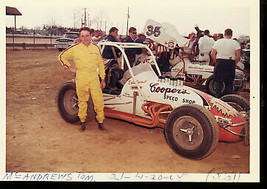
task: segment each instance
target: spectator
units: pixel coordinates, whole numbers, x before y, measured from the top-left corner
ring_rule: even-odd
[[[220,40],[218,39],[223,39],[223,34],[222,33],[218,33],[217,37],[215,41]]]
[[[143,34],[139,34],[138,36],[134,41],[135,43],[139,43],[143,44],[146,39],[146,36]],[[146,51],[144,52],[142,52],[146,49],[136,49],[135,52],[136,50],[136,54],[140,54],[143,53],[141,52],[146,53]]]
[[[139,48],[135,49],[135,60],[133,64],[133,66],[134,66],[144,61],[147,56],[147,49],[143,48]],[[139,43],[144,44],[145,39],[146,41],[146,36],[144,34],[140,33],[136,39],[134,41],[135,43]]]
[[[137,43],[142,43],[143,44],[146,39],[146,36],[144,34],[140,33],[141,34],[138,34],[137,38],[133,41]]]
[[[199,42],[199,61],[204,61],[200,64],[208,65],[210,62],[210,53],[211,51],[215,41],[214,42],[213,38],[209,37],[210,34],[209,30],[205,30],[204,32],[204,36],[200,38],[198,44]]]
[[[214,33],[212,37],[214,40],[215,42],[217,40],[218,34],[216,33]]]
[[[198,40],[199,42],[199,37],[196,37],[194,43],[193,42],[193,47],[194,55],[197,56],[199,55],[199,47]]]
[[[92,42],[95,44],[96,44],[103,39],[105,39],[103,38],[107,35],[103,34],[102,34],[101,30],[97,30],[96,29],[95,34],[92,38]]]
[[[129,35],[127,35],[127,37],[122,41],[124,42],[131,43],[135,42],[134,41],[137,37],[137,31],[135,27],[130,27],[129,30]],[[134,60],[135,62],[135,59],[136,49],[132,48],[134,49],[125,49],[125,52],[132,67]]]
[[[189,33],[188,39],[189,37],[189,42],[187,47],[182,47],[182,51],[181,52],[182,54],[186,54],[191,62],[193,61],[195,54],[194,48],[193,46],[195,39],[195,33],[191,33],[190,35]]]
[[[129,30],[129,35],[127,35],[125,39],[124,38],[123,42],[134,42],[134,41],[137,37],[137,31],[135,27],[130,27]]]
[[[196,23],[195,27],[194,27],[197,32],[197,38],[199,38],[203,36],[203,31],[199,29],[198,25]]]
[[[198,25],[196,23],[195,27],[194,27],[197,32],[196,38],[194,43],[193,44],[194,52],[195,56],[198,56],[199,54],[199,46],[198,42],[199,40],[203,35],[203,31],[199,29]]]
[[[113,58],[117,59],[119,55],[119,49],[108,46],[106,46],[103,52],[102,57],[108,59],[115,59]],[[118,29],[115,27],[111,27],[109,31],[109,35],[104,38],[104,40],[112,42],[118,42],[117,38],[118,34]]]
[[[231,94],[233,89],[233,85],[235,74],[235,68],[240,59],[240,46],[237,41],[232,40],[232,33],[233,33],[231,29],[226,29],[224,34],[225,38],[220,40],[216,41],[213,47],[211,55],[212,55],[213,63],[215,63],[214,72],[214,79],[216,83],[216,97],[220,97],[223,95],[222,92],[223,83],[225,83],[225,93],[223,94]]]

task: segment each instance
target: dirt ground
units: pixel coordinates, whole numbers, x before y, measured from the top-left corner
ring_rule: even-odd
[[[243,142],[233,143],[226,143],[220,142],[214,152],[208,157],[202,160],[189,160],[178,155],[170,149],[165,140],[162,129],[149,129],[122,121],[107,118],[104,123],[108,131],[103,133],[97,129],[97,123],[94,121],[87,124],[87,129],[83,132],[80,131],[80,126],[67,123],[63,120],[58,112],[57,105],[57,97],[58,91],[64,82],[73,78],[73,74],[61,66],[58,60],[58,56],[59,52],[55,49],[23,50],[15,50],[7,49],[6,64],[6,172],[84,172],[115,173],[119,172],[132,173],[140,172],[145,173],[207,173],[211,172],[228,173],[249,173],[250,146],[243,146]],[[248,99],[248,92],[241,93]]]

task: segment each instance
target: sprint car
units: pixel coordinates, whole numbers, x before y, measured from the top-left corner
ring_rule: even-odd
[[[183,85],[184,78],[169,78],[162,75],[152,52],[146,45],[134,43],[99,42],[99,46],[102,52],[104,48],[108,46],[120,50],[121,56],[116,60],[104,60],[106,71],[106,83],[107,87],[103,89],[104,107],[105,117],[114,118],[127,121],[131,123],[149,128],[163,128],[166,141],[172,150],[181,156],[192,159],[202,159],[210,155],[216,148],[218,141],[223,141],[234,142],[242,140],[248,141],[249,137],[248,127],[249,123],[249,104],[247,100],[237,95],[227,95],[219,99],[196,89]],[[59,111],[64,120],[70,123],[75,123],[79,121],[78,114],[78,105],[74,79],[63,84],[58,95],[58,105]],[[149,56],[141,62],[130,62],[125,52],[128,49],[144,49]],[[91,98],[88,102],[88,121],[92,120],[95,115]],[[114,80],[116,78],[114,87],[108,87]]]
[[[174,26],[168,23],[159,23],[153,20],[149,19],[145,25],[144,32],[147,38],[151,39],[155,44],[156,42],[159,46],[155,49],[155,53],[159,63],[166,67],[168,64],[168,69],[160,69],[165,71],[164,75],[172,78],[178,77],[181,75],[185,75],[185,84],[192,86],[199,86],[204,85],[208,93],[214,96],[216,92],[215,89],[215,83],[213,78],[213,74],[214,66],[206,65],[202,65],[201,61],[190,61],[187,55],[179,53],[180,48],[188,46],[189,40],[184,37],[178,32]],[[246,84],[247,78],[243,71],[240,69],[235,69],[234,91],[240,90],[244,88]],[[240,62],[237,67],[243,68],[244,65]],[[224,86],[221,93],[225,90]],[[160,58],[161,56],[165,56],[165,58]],[[166,54],[169,53],[169,56]]]

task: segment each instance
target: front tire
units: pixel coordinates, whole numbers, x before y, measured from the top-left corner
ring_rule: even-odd
[[[69,123],[74,124],[78,122],[79,121],[78,112],[79,111],[78,104],[78,98],[76,92],[76,86],[74,82],[72,81],[64,83],[59,92],[58,97],[58,107],[60,114],[65,121]],[[91,121],[95,116],[95,114],[93,108],[93,104],[91,98],[91,96],[88,101],[87,115],[86,122]]]
[[[213,116],[208,110],[201,106],[197,105],[183,105],[174,110],[170,115],[166,123],[164,132],[166,141],[171,148],[178,154],[184,157],[192,159],[202,159],[210,155],[215,149],[218,143],[219,139],[219,131],[217,122]]]

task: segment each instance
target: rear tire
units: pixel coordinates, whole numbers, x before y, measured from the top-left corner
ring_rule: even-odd
[[[239,112],[243,111],[248,112],[249,112],[250,108],[249,101],[243,97],[240,96],[235,94],[227,94],[229,95],[225,95],[220,98],[222,100],[226,102],[236,109]]]
[[[241,137],[241,140],[244,140],[244,144],[247,145],[249,145],[249,132],[250,126],[249,128],[250,112],[250,108],[249,101],[243,97],[240,96],[235,94],[230,94],[228,95],[222,96],[220,99],[227,103],[234,108],[246,118],[246,121],[248,121],[248,123],[241,132],[244,133],[245,137]]]
[[[202,159],[210,155],[215,149],[218,143],[219,139],[219,130],[217,122],[213,116],[208,110],[201,106],[193,104],[195,105],[184,105],[179,107],[172,112],[169,117],[166,123],[164,132],[166,141],[171,148],[178,154],[184,157],[192,159]]]

